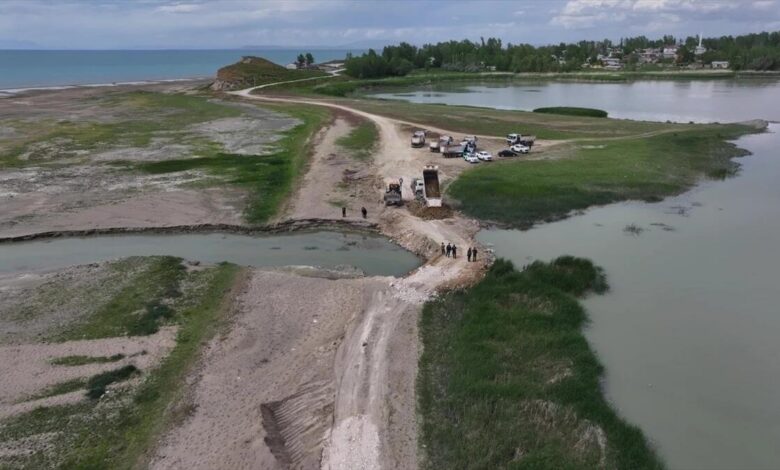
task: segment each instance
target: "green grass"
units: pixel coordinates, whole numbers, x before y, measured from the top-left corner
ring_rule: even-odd
[[[153,257],[145,268],[132,274],[132,281],[93,313],[77,323],[56,334],[54,339],[60,341],[79,339],[93,339],[128,335],[133,336],[148,335],[156,332],[161,324],[173,316],[170,308],[160,304],[165,300],[175,299],[181,296],[180,283],[187,274],[179,258],[169,257]],[[120,264],[114,267],[121,270],[124,265]]]
[[[329,118],[329,111],[323,108],[292,105],[264,105],[264,106],[293,116],[301,121],[299,125],[284,133],[283,138],[276,142],[276,151],[266,155],[242,155],[217,152],[209,156],[198,158],[177,159],[140,164],[138,168],[150,174],[160,174],[190,170],[202,170],[214,175],[222,177],[220,184],[226,183],[247,189],[250,194],[244,216],[249,223],[264,223],[275,215],[282,202],[290,195],[295,182],[301,175],[309,156],[309,142],[311,137]]]
[[[184,296],[175,303],[175,314],[171,321],[179,327],[174,348],[156,369],[142,371],[143,382],[134,389],[120,389],[115,393],[105,395],[101,393],[108,384],[127,379],[137,372],[127,367],[93,377],[88,383],[82,382],[79,386],[88,388],[94,396],[101,394],[100,400],[88,400],[72,405],[41,408],[5,420],[0,427],[0,442],[30,438],[52,432],[57,432],[57,439],[50,441],[51,447],[31,454],[17,457],[0,457],[0,468],[118,469],[142,468],[146,466],[149,451],[162,433],[176,417],[178,408],[184,400],[182,386],[186,375],[193,365],[202,344],[213,336],[222,324],[226,296],[236,280],[241,268],[225,263],[208,269],[187,273],[187,286],[184,290]],[[125,320],[118,316],[117,325],[125,325]]]
[[[86,388],[87,380],[82,378],[78,378],[53,385],[25,399],[24,401],[30,401],[42,399],[69,393]]]
[[[581,116],[601,118],[606,118],[608,114],[606,111],[598,109],[577,107],[544,107],[540,108],[537,108],[532,111],[535,113],[554,114],[558,115],[577,116]]]
[[[106,392],[107,387],[111,384],[127,380],[133,376],[138,374],[139,370],[133,365],[127,365],[120,368],[95,375],[88,380],[86,384],[87,390],[87,396],[92,399],[100,399]]]
[[[420,324],[420,333],[423,346],[418,379],[418,406],[421,416],[421,443],[423,447],[423,469],[571,469],[594,468],[655,469],[662,467],[640,430],[622,420],[608,404],[601,392],[600,381],[603,369],[581,332],[588,317],[575,296],[607,289],[603,272],[589,261],[563,256],[551,264],[536,262],[522,272],[515,271],[510,261],[498,260],[480,283],[467,290],[452,292],[425,305]],[[604,449],[599,442],[598,435],[604,436]]]
[[[374,151],[379,138],[378,131],[375,124],[371,121],[364,121],[351,130],[349,134],[338,139],[336,143],[347,150],[353,158],[361,161],[365,161],[370,159]]]
[[[97,151],[118,146],[143,147],[149,145],[153,137],[162,132],[183,142],[189,134],[185,129],[191,125],[216,119],[241,116],[244,112],[237,107],[211,101],[207,96],[134,91],[108,95],[91,103],[115,110],[115,122],[77,121],[64,120],[16,121],[10,123],[17,131],[19,136],[0,154],[0,166],[12,167],[57,162],[63,159],[79,158],[79,151]],[[51,143],[56,149],[55,153],[38,148],[43,143]],[[28,153],[27,160],[20,160],[19,156]]]
[[[692,125],[606,119],[578,116],[565,116],[544,114],[522,111],[510,111],[464,106],[454,106],[430,104],[417,104],[394,100],[358,99],[329,99],[332,101],[364,111],[425,126],[435,127],[458,133],[495,136],[503,137],[510,133],[519,133],[536,136],[540,139],[604,138],[620,137],[674,129],[685,130]]]
[[[116,362],[125,358],[125,354],[116,354],[111,356],[92,356],[74,355],[57,358],[51,361],[51,365],[66,366],[78,366],[90,364],[96,364]]]
[[[575,142],[547,152],[549,159],[528,161],[518,160],[498,162],[468,170],[448,187],[448,194],[458,201],[462,210],[473,217],[516,227],[526,228],[536,222],[554,220],[565,216],[571,211],[624,200],[657,201],[664,197],[679,193],[689,188],[705,176],[721,178],[736,171],[737,165],[731,158],[746,153],[725,140],[754,130],[742,125],[697,126],[691,130],[644,138],[602,141],[598,146]]]

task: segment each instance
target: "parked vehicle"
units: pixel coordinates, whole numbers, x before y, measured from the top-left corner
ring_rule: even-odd
[[[413,133],[413,135],[411,139],[411,143],[412,147],[421,147],[425,145],[425,139],[426,135],[425,131],[421,130],[418,130]]]
[[[475,163],[479,163],[480,161],[476,154],[470,153],[465,153],[464,152],[463,157],[466,162],[474,164]]]
[[[490,152],[484,151],[478,151],[480,152],[476,152],[476,155],[479,160],[484,161],[492,161],[493,159],[492,155]]]
[[[430,143],[429,147],[431,152],[441,152],[445,148],[452,144],[453,140],[452,136],[443,135],[436,141]]]
[[[499,157],[515,157],[520,156],[520,153],[514,151],[510,149],[503,149],[505,150],[501,150],[498,154]]]
[[[445,158],[454,157],[461,157],[464,153],[466,151],[465,146],[457,144],[455,145],[449,145],[442,147],[440,151]]]
[[[438,167],[434,165],[426,165],[423,170],[424,190],[424,198],[428,207],[441,207],[442,203],[438,175]]]
[[[424,182],[422,178],[413,178],[411,185],[412,191],[416,198],[420,198],[424,197],[424,193],[425,187]]]
[[[524,136],[520,134],[516,134],[508,134],[506,138],[507,145],[511,146],[516,144],[520,144],[528,147],[532,147],[535,141],[536,136]]]
[[[390,180],[386,182],[386,190],[384,196],[384,201],[387,206],[393,205],[397,205],[399,206],[403,204],[402,193],[402,187],[403,179],[399,178],[398,180]]]
[[[524,145],[520,144],[515,144],[510,147],[510,151],[511,150],[515,152],[525,154],[529,153],[530,149],[530,148]]]

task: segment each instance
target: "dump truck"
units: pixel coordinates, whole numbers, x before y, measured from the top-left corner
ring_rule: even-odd
[[[402,186],[403,180],[404,179],[400,178],[396,180],[386,180],[386,188],[384,196],[384,201],[386,206],[397,205],[399,206],[403,204],[402,193]]]
[[[436,141],[430,143],[429,147],[431,152],[437,152],[435,153],[441,152],[441,150],[448,146],[452,144],[453,140],[452,136],[443,135]]]
[[[442,203],[438,174],[438,166],[432,165],[426,165],[423,170],[424,192],[424,198],[428,207],[441,207]]]
[[[516,144],[520,144],[530,148],[532,147],[536,138],[535,136],[525,136],[521,134],[508,134],[506,138],[507,145],[511,146]]]
[[[418,130],[413,133],[411,140],[411,147],[423,147],[425,144],[426,132],[422,130]]]
[[[440,147],[440,152],[445,158],[456,157],[461,157],[466,149],[465,145],[459,144],[452,145],[448,145]]]

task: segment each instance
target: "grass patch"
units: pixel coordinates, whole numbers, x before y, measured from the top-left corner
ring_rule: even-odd
[[[277,148],[275,152],[265,155],[241,155],[218,152],[211,156],[199,158],[178,159],[139,164],[138,168],[150,174],[160,174],[192,170],[202,170],[222,177],[220,184],[228,183],[247,189],[250,193],[244,216],[249,223],[264,223],[275,215],[282,202],[290,195],[295,182],[300,176],[308,158],[308,147],[311,136],[326,122],[330,115],[328,110],[320,107],[312,107],[293,105],[263,105],[279,112],[290,114],[302,123],[283,133],[283,138],[276,142]]]
[[[543,107],[541,108],[537,108],[532,111],[535,113],[554,114],[558,115],[577,116],[587,117],[606,118],[608,114],[606,111],[592,108],[576,107]]]
[[[83,378],[79,378],[59,383],[51,386],[38,393],[27,398],[23,401],[30,401],[42,399],[69,393],[86,388],[87,380]]]
[[[111,384],[127,380],[138,373],[140,371],[133,365],[127,365],[123,367],[93,376],[87,382],[87,396],[92,399],[100,399],[106,392],[106,388]]]
[[[595,119],[589,117],[552,115],[522,111],[513,111],[474,107],[408,103],[398,100],[358,99],[330,99],[360,110],[426,126],[435,127],[458,133],[483,135],[502,136],[511,133],[521,133],[527,135],[535,135],[540,139],[604,138],[623,137],[651,132],[689,129],[690,125],[625,120]]]
[[[82,321],[55,335],[54,339],[61,341],[80,339],[92,339],[130,335],[135,336],[154,334],[163,322],[171,319],[175,313],[170,308],[162,303],[165,299],[174,299],[181,296],[180,283],[186,275],[186,271],[180,259],[172,257],[152,257],[145,268],[132,273],[132,281]],[[117,264],[114,269],[122,269],[122,264]]]
[[[499,164],[481,166],[465,172],[448,187],[448,194],[458,200],[463,211],[474,217],[515,227],[526,228],[537,222],[554,220],[565,216],[571,211],[624,200],[657,201],[664,197],[682,192],[693,185],[703,177],[712,174],[733,173],[738,165],[731,159],[746,153],[725,140],[753,130],[742,125],[696,126],[690,130],[642,138],[604,141],[603,145],[586,147],[574,144],[550,151],[551,159],[503,162]]]
[[[115,109],[115,121],[107,122],[73,121],[67,120],[13,121],[17,134],[0,153],[0,166],[14,167],[56,162],[63,159],[81,158],[82,153],[107,149],[119,146],[132,147],[144,147],[150,144],[154,136],[162,132],[183,142],[188,135],[186,128],[191,125],[216,119],[241,116],[244,112],[237,107],[213,101],[205,96],[137,91],[109,95],[98,99],[96,103],[108,109]],[[26,159],[19,159],[24,154]]]
[[[98,364],[116,362],[125,358],[126,356],[122,353],[109,356],[92,356],[74,355],[57,358],[51,361],[51,365],[66,366],[78,366],[90,364]]]
[[[96,376],[80,385],[89,389],[93,397],[102,396],[101,400],[88,400],[72,405],[42,408],[5,420],[0,427],[0,443],[23,439],[47,438],[47,433],[57,432],[57,437],[29,454],[18,456],[0,456],[0,468],[128,469],[146,467],[148,451],[172,420],[176,418],[173,403],[182,398],[181,386],[188,371],[196,359],[201,345],[220,328],[225,297],[232,287],[241,268],[226,263],[208,269],[187,273],[182,287],[184,295],[176,301],[176,315],[172,318],[179,328],[175,347],[155,370],[144,371],[144,380],[138,387],[131,389],[122,388],[108,395],[101,394],[109,384],[129,378],[136,372],[127,367]],[[124,320],[118,316],[117,323],[124,325]]]
[[[371,121],[364,121],[352,130],[349,134],[338,139],[336,144],[348,150],[352,157],[358,160],[363,161],[370,159],[374,151],[379,137],[376,125]]]
[[[599,383],[602,367],[580,331],[588,317],[576,297],[591,292],[602,292],[607,288],[603,272],[589,261],[570,257],[562,257],[551,263],[535,262],[522,272],[517,272],[509,261],[498,260],[480,283],[467,290],[450,293],[425,305],[419,327],[423,346],[418,379],[418,405],[422,416],[421,439],[425,452],[423,467],[433,469],[520,468],[614,468],[653,469],[663,467],[639,429],[626,423],[612,410],[602,394]]]

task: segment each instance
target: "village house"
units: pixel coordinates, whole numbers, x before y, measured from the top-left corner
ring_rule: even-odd
[[[728,69],[730,65],[729,61],[712,61],[711,65],[713,69]]]
[[[674,45],[669,45],[671,46],[664,46],[662,54],[664,59],[672,59],[676,58],[678,51],[678,46]]]

